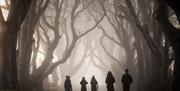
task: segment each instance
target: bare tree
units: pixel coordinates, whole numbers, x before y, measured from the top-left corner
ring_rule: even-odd
[[[2,52],[1,62],[3,66],[1,67],[3,67],[0,72],[1,72],[1,77],[0,88],[6,89],[8,88],[15,89],[17,86],[17,73],[16,60],[16,56],[17,54],[16,49],[17,35],[20,27],[23,22],[25,17],[27,14],[29,7],[31,3],[31,0],[9,0],[10,4],[11,5],[7,5],[9,8],[9,12],[8,17],[6,21],[5,20],[2,16],[2,9],[3,7],[0,8],[0,22],[1,29],[0,27],[1,33],[1,49],[2,47],[1,54]],[[7,4],[7,2],[9,1],[5,0]],[[9,82],[8,80],[9,78]]]
[[[70,13],[70,17],[71,23],[70,21],[71,30],[70,34],[72,39],[71,40],[67,40],[69,44],[70,45],[66,45],[66,49],[65,49],[61,59],[54,62],[52,61],[54,57],[53,55],[54,51],[58,45],[59,44],[59,40],[63,40],[62,35],[64,35],[69,36],[64,32],[59,32],[60,28],[59,23],[60,25],[60,18],[62,10],[62,8],[64,0],[60,1],[58,0],[56,1],[52,1],[52,5],[54,5],[55,9],[55,16],[53,25],[46,20],[48,16],[46,16],[42,17],[45,24],[48,28],[48,29],[52,30],[54,38],[52,39],[54,40],[49,40],[50,38],[45,35],[47,37],[45,40],[45,42],[46,40],[48,45],[44,56],[46,57],[44,59],[40,66],[31,73],[32,74],[29,73],[31,56],[32,52],[32,48],[31,47],[33,43],[33,35],[35,26],[42,13],[43,13],[42,10],[39,10],[38,17],[35,17],[29,16],[31,20],[27,20],[27,22],[33,22],[31,26],[32,27],[28,26],[23,27],[24,30],[33,30],[31,31],[22,31],[21,34],[19,48],[20,49],[18,58],[20,67],[19,73],[20,79],[20,85],[22,88],[22,90],[28,90],[32,89],[37,90],[42,90],[42,85],[43,81],[48,75],[52,73],[55,68],[59,65],[64,63],[68,60],[71,55],[73,50],[75,47],[77,42],[80,38],[84,36],[91,31],[96,28],[97,25],[103,20],[104,16],[104,15],[100,17],[100,18],[92,27],[88,29],[84,32],[80,34],[78,34],[74,24],[79,12],[75,12],[77,11],[77,9],[81,3],[80,0],[75,0],[74,3],[74,4]],[[48,33],[46,29],[42,25],[41,29],[44,30],[45,33]],[[47,4],[45,3],[43,8],[41,9],[45,10],[45,6],[46,8],[48,6],[48,2]],[[27,80],[26,82],[23,80]],[[29,24],[31,23],[26,23]],[[28,37],[27,35],[28,32]],[[33,20],[34,18],[34,22]]]

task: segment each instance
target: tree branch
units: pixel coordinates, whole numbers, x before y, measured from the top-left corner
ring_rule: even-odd
[[[86,49],[84,54],[83,55],[83,56],[78,64],[74,67],[72,69],[70,73],[72,75],[74,75],[78,70],[78,68],[79,70],[85,61],[85,59],[90,55],[87,55],[88,49]]]
[[[51,0],[46,0],[44,4],[44,6],[39,9],[39,14],[45,13],[44,12],[48,6],[50,1]],[[39,6],[41,6],[40,4]],[[44,0],[42,0],[42,1],[43,1]]]
[[[78,37],[75,31],[74,23],[75,21],[75,17],[74,19],[75,12],[77,9],[80,3],[80,0],[76,0],[71,13],[71,25],[70,23],[71,27],[72,33],[73,38],[72,43],[71,43],[69,48],[64,52],[62,59],[59,60],[54,63],[52,63],[47,67],[46,68],[46,69],[39,79],[40,80],[42,80],[46,77],[51,73],[52,73],[55,68],[59,65],[67,61],[71,55],[73,50],[76,45],[77,41],[83,36],[85,35],[96,27],[104,17],[104,14],[102,18],[101,16],[101,18],[93,27],[89,29],[84,33],[79,36]]]
[[[104,50],[105,53],[116,62],[121,66],[122,64],[118,61],[120,60],[117,60],[114,56],[109,53],[103,44],[102,40],[104,37],[105,36],[101,37],[100,42],[101,45]]]
[[[144,26],[146,27],[141,26],[140,22],[136,13],[134,9],[131,1],[129,0],[125,0],[126,4],[129,9],[130,12],[135,21],[136,25],[136,26],[146,40],[148,44],[149,47],[153,53],[157,56],[159,56],[161,53],[161,51],[159,47],[151,37],[148,33],[148,29],[146,25]]]
[[[100,28],[103,32],[104,35],[109,39],[115,43],[120,46],[125,46],[121,43],[118,43],[120,42],[116,40],[107,34],[105,30],[102,26],[98,26],[98,28]]]
[[[122,42],[122,39],[117,27],[116,26],[110,19],[110,18],[107,14],[106,10],[103,4],[104,3],[99,2],[101,3],[101,6],[104,12],[105,12],[105,17],[106,15],[107,19],[111,25],[114,29],[118,36],[120,42],[121,40]],[[106,33],[104,28],[102,26],[103,25],[98,26],[98,28],[102,30],[105,35],[111,40],[120,46],[123,46],[123,44],[118,42],[118,41],[111,37]],[[91,14],[93,17],[96,22],[97,20],[93,14]]]
[[[43,27],[41,23],[39,23],[39,27],[43,30],[44,34],[44,35],[46,39],[46,41],[45,41],[45,39],[43,37],[42,39],[44,42],[48,42],[47,43],[49,46],[51,43],[48,35],[46,34],[48,34],[46,29]]]
[[[51,29],[54,30],[54,26],[51,25],[46,19],[44,15],[42,15],[42,18],[44,19],[42,19],[47,26]]]
[[[76,19],[78,15],[91,5],[91,3],[92,3],[96,0],[93,0],[89,2],[88,5],[84,6],[81,10],[77,11],[76,15],[75,13],[75,17]]]
[[[103,14],[103,15],[96,23],[96,24],[85,32],[78,36],[78,38],[80,38],[88,33],[97,27],[100,22],[102,21],[105,16],[105,14]]]
[[[96,59],[100,61],[103,66],[108,69],[109,69],[107,65],[106,67],[106,65],[103,61],[103,59],[102,59],[94,53],[93,54],[93,55]]]
[[[36,41],[37,45],[36,47],[34,42],[33,46],[34,48],[33,47],[34,52],[33,50],[32,60],[32,64],[33,68],[32,66],[33,70],[33,71],[37,68],[36,63],[37,56],[40,44],[40,36],[41,36],[39,31],[36,31],[37,35],[37,43]]]
[[[52,60],[54,58],[53,54],[55,49],[58,45],[59,41],[61,37],[59,33],[59,18],[61,10],[58,9],[60,8],[56,8],[56,14],[54,22],[55,26],[54,24],[54,29],[52,30],[54,34],[54,40],[52,40],[52,43],[48,46],[46,55],[45,56],[44,60],[41,65],[36,71],[35,73],[34,71],[34,75],[38,75],[36,76],[40,79],[37,79],[41,81],[42,80],[44,79],[43,73],[44,74],[49,67],[49,65],[51,65],[53,63]],[[59,7],[59,2],[58,4],[54,4],[57,5],[54,7]],[[45,29],[43,29],[45,33],[47,34],[47,33]],[[47,35],[46,36],[48,40],[49,41],[50,41],[47,36]],[[42,78],[43,76],[43,79]]]
[[[93,56],[91,56],[91,61],[93,65],[103,71],[103,73],[105,73],[109,70],[105,67],[101,67],[103,66],[97,64],[93,58]]]
[[[75,22],[75,13],[80,4],[80,0],[75,0],[75,3],[72,10],[71,15],[71,28],[72,34],[74,39],[77,38],[77,34],[76,33],[74,24]]]
[[[52,73],[55,68],[59,65],[66,62],[67,60],[71,55],[72,51],[75,46],[76,41],[73,41],[70,47],[64,54],[64,55],[63,59],[59,60],[54,63],[51,64],[48,68],[43,74],[41,78],[38,80],[42,80],[46,77],[51,73]]]

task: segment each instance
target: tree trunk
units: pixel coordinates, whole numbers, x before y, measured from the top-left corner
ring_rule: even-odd
[[[20,86],[19,91],[43,91],[43,81],[39,81],[39,82],[32,78],[30,78],[23,81],[20,81]]]
[[[3,61],[4,59],[5,63],[7,68],[6,71],[6,77],[8,80],[8,88],[13,89],[15,89],[17,86],[17,73],[16,58],[16,45],[17,35],[13,34],[5,34],[6,38],[5,36],[3,40],[4,40],[3,51],[4,57]]]
[[[3,38],[3,34],[1,32],[0,35],[1,33],[0,40],[0,89],[7,89],[8,88],[8,84],[7,73],[6,74],[7,70],[7,64],[5,60],[4,62],[4,56],[5,54],[3,50],[4,50],[3,44],[4,44]]]
[[[175,56],[174,69],[174,73],[173,86],[173,91],[180,91],[180,85],[179,87],[180,81],[180,41],[175,41],[177,42],[173,45],[172,45],[174,50]],[[178,40],[180,40],[179,38]]]
[[[159,5],[158,10],[157,9],[159,15],[158,15],[157,19],[159,20],[162,25],[164,29],[165,34],[166,34],[168,39],[169,39],[174,51],[175,58],[174,67],[174,72],[173,87],[173,91],[179,91],[180,89],[180,85],[179,87],[180,81],[180,55],[179,57],[180,53],[180,34],[179,29],[177,29],[169,22],[168,17],[169,19],[168,14],[168,5],[173,9],[177,17],[179,22],[180,22],[180,8],[178,8],[178,1],[176,0],[172,1],[170,0],[166,0],[167,2],[165,3],[164,1],[160,0],[159,0],[158,5]]]
[[[0,88],[5,89],[16,89],[17,87],[17,75],[16,54],[17,56],[16,50],[17,34],[22,23],[27,13],[31,0],[11,0],[11,4],[9,12],[8,18],[5,24],[1,30],[1,35],[2,33],[1,40],[2,46],[1,44],[2,51],[1,51],[3,58],[1,58],[1,62],[4,67],[3,66],[3,71],[1,71],[1,74],[4,80],[0,82],[2,82]]]

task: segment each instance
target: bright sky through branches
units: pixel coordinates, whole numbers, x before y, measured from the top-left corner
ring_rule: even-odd
[[[8,14],[8,10],[3,8],[2,7],[2,6],[6,7],[7,6],[5,2],[5,0],[0,0],[0,4],[3,14],[3,15],[6,21]]]
[[[5,5],[5,0],[0,0],[0,5]]]

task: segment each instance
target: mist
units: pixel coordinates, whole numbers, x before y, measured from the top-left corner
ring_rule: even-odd
[[[125,73],[125,69],[129,69],[129,74],[133,77],[133,82],[130,86],[130,91],[164,91],[167,87],[176,82],[172,79],[178,79],[178,75],[172,72],[176,72],[175,68],[177,64],[177,56],[179,52],[176,45],[178,39],[169,37],[166,36],[177,33],[165,32],[167,28],[179,30],[178,14],[176,17],[176,11],[170,8],[165,9],[170,11],[161,11],[163,5],[161,1],[149,0],[71,0],[29,0],[16,2],[11,0],[2,0],[0,3],[1,7],[0,18],[0,22],[8,22],[6,27],[0,24],[2,28],[0,28],[1,32],[0,60],[0,71],[2,83],[0,83],[0,87],[10,89],[15,89],[18,91],[63,91],[65,83],[66,77],[70,76],[73,91],[79,91],[81,88],[80,82],[83,76],[85,77],[87,82],[87,91],[91,90],[90,82],[93,75],[94,75],[98,83],[99,91],[106,91],[107,87],[106,80],[107,74],[110,70],[115,78],[114,89],[116,91],[123,91],[122,77]],[[164,18],[159,16],[164,13]],[[10,60],[8,61],[1,61],[3,60]]]

